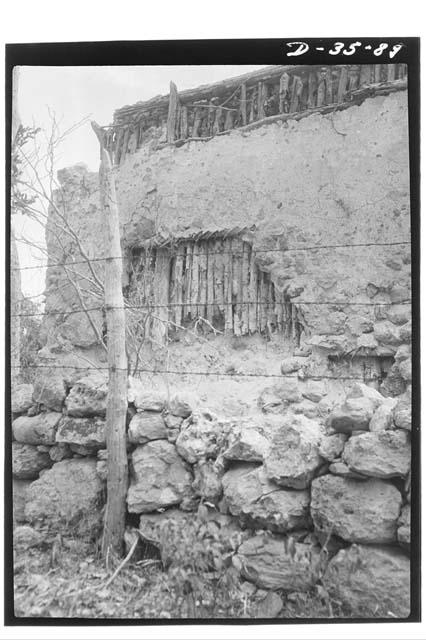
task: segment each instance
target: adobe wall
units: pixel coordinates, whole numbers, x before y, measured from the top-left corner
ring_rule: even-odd
[[[257,262],[262,270],[269,272],[278,290],[283,292],[299,310],[307,349],[312,350],[317,372],[326,356],[392,356],[399,341],[393,334],[410,318],[409,305],[388,306],[379,304],[405,302],[410,296],[410,247],[405,245],[306,250],[317,245],[384,243],[410,240],[407,92],[399,91],[388,96],[375,96],[356,106],[327,115],[312,115],[299,121],[269,124],[249,132],[235,130],[206,142],[190,142],[180,147],[158,148],[158,137],[148,142],[136,153],[127,155],[122,165],[115,167],[124,251],[160,234],[164,238],[188,237],[202,230],[228,230],[236,227],[249,228]],[[55,196],[65,200],[65,214],[82,239],[88,256],[103,256],[102,224],[96,174],[88,173],[81,164],[58,172],[63,191]],[[68,317],[49,319],[45,326],[49,344],[68,359],[71,345],[90,350],[97,341],[84,314],[75,313]],[[59,266],[49,269],[47,277],[47,310],[80,308],[74,289]],[[47,238],[52,263],[81,258],[75,242],[62,234],[60,250],[51,215]],[[96,289],[89,281],[82,281],[88,307],[97,306]],[[102,332],[102,313],[94,311],[91,317]],[[102,260],[92,266],[102,280],[103,265]],[[79,273],[86,274],[85,265],[78,265]]]

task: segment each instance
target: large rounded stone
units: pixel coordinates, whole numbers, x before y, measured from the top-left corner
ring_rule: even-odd
[[[162,412],[166,406],[167,398],[166,393],[146,388],[146,384],[139,380],[129,376],[128,383],[128,402],[134,404],[138,411],[145,411]]]
[[[42,476],[28,487],[25,511],[25,516],[30,523],[42,522],[53,530],[65,531],[80,536],[96,537],[99,533],[99,529],[102,522],[101,508],[103,485],[96,472],[96,460],[86,458],[65,460],[54,464],[52,468],[44,472]]]
[[[12,387],[11,400],[11,405],[12,413],[15,414],[25,413],[33,404],[33,399],[32,399],[34,388],[32,384],[20,384]]]
[[[130,486],[127,494],[128,511],[135,513],[149,512],[154,510],[179,504],[187,494],[191,492],[192,477],[179,456],[174,445],[165,440],[156,440],[144,445],[138,446],[132,454],[132,470]]]
[[[105,416],[106,412],[107,388],[107,380],[106,376],[96,373],[80,379],[73,386],[65,402],[68,415],[76,417],[80,417]]]
[[[22,480],[14,478],[13,477],[12,486],[13,519],[14,522],[26,522],[25,511],[25,507],[27,499],[27,493],[28,487],[32,484],[31,480]]]
[[[60,420],[56,434],[56,443],[66,443],[72,445],[77,445],[90,448],[94,451],[105,447],[106,443],[105,434],[105,420],[98,417],[92,418],[76,418],[69,416],[63,416]]]
[[[273,435],[270,448],[265,457],[264,462],[268,478],[280,485],[297,489],[307,488],[316,471],[321,465],[323,461],[319,452],[320,443],[323,435],[323,429],[318,423],[303,416],[283,417],[281,426]]]
[[[12,444],[12,472],[15,478],[31,480],[38,478],[39,472],[43,469],[50,468],[53,463],[48,452],[40,452],[36,446],[14,442]]]
[[[136,414],[131,420],[129,425],[128,436],[130,443],[143,444],[152,440],[167,439],[168,433],[163,417],[158,413],[150,411],[145,411]]]
[[[376,409],[370,421],[369,426],[369,430],[372,432],[378,432],[392,429],[394,428],[393,417],[393,410],[397,402],[396,398],[386,398],[384,403]]]
[[[391,321],[386,320],[384,321],[376,322],[374,326],[374,336],[379,343],[394,346],[398,346],[405,340],[401,339],[399,327],[394,325]]]
[[[38,445],[51,445],[55,444],[55,439],[56,429],[62,414],[53,412],[39,414],[33,417],[22,416],[13,421],[12,426],[13,435],[16,441],[27,444]]]
[[[229,460],[249,462],[262,462],[265,455],[269,449],[270,445],[267,432],[261,425],[254,421],[250,420],[239,420],[231,429],[228,441],[228,447],[223,453],[224,457]]]
[[[411,504],[406,504],[402,509],[400,517],[398,521],[397,538],[400,545],[408,550],[410,548],[411,538]]]
[[[168,409],[171,414],[178,417],[187,418],[191,415],[198,404],[198,399],[195,394],[187,392],[181,392],[173,395],[168,404]]]
[[[323,436],[320,442],[319,451],[321,457],[330,462],[338,458],[341,454],[348,438],[347,434],[339,433]]]
[[[407,432],[400,430],[364,433],[356,437],[352,437],[345,446],[342,457],[344,462],[353,470],[364,475],[385,479],[400,476],[404,476],[410,471],[411,457],[411,448]]]
[[[362,482],[333,475],[326,475],[313,480],[311,490],[311,513],[315,528],[326,535],[334,534],[350,542],[357,542],[369,544],[394,542],[396,538],[397,522],[400,512],[402,502],[401,493],[392,485],[376,479],[367,480]]]
[[[239,547],[237,558],[241,564],[241,573],[243,577],[264,589],[291,591],[307,591],[319,580],[320,559],[319,550],[311,545],[295,542],[291,539],[267,535],[258,535],[247,540]]]
[[[62,375],[58,375],[58,371],[53,371],[37,378],[34,385],[33,399],[36,403],[41,404],[53,411],[61,412],[66,396],[66,386]]]
[[[310,526],[310,516],[309,509],[310,497],[308,491],[301,491],[279,488],[267,479],[264,468],[260,467],[254,468],[250,465],[232,469],[225,473],[222,481],[225,500],[231,514],[239,517],[243,525],[255,528],[266,528],[275,532],[284,532],[296,529],[302,529]]]
[[[333,409],[327,420],[327,424],[336,432],[351,434],[355,430],[368,430],[370,421],[376,408],[372,401],[367,397],[362,396],[354,398],[348,398],[339,406]]]
[[[228,433],[232,425],[232,422],[220,422],[212,413],[205,411],[197,411],[187,420],[182,424],[180,433],[176,441],[177,452],[189,463],[193,464],[202,459],[215,458],[219,455],[220,451],[225,447]]]
[[[406,393],[398,398],[395,406],[393,410],[393,420],[396,427],[410,431],[412,427],[412,416],[411,407],[412,403],[411,394],[411,388]]]
[[[194,474],[194,481],[192,485],[194,491],[196,495],[201,497],[210,502],[216,502],[222,497],[222,487],[223,467],[212,460],[203,460],[193,466]]]
[[[403,552],[394,548],[379,548],[372,546],[365,546],[353,545],[347,549],[340,550],[330,562],[323,578],[324,585],[331,596],[341,601],[354,612],[358,613],[359,617],[368,617],[372,616],[393,618],[398,617],[407,617],[410,612],[410,560]]]

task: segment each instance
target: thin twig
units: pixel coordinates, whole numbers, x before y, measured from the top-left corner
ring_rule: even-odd
[[[104,586],[103,588],[107,588],[113,581],[124,567],[127,565],[136,549],[137,545],[139,541],[139,537],[136,537],[136,538],[132,545],[129,552],[122,562],[120,564]]]

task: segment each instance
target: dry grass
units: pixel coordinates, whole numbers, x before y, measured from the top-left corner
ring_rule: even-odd
[[[108,572],[95,546],[81,541],[69,539],[52,555],[54,539],[40,547],[15,552],[14,598],[16,617],[110,619],[172,619],[192,617],[203,619],[203,601],[185,601],[186,596],[174,589],[167,573],[163,572],[161,564],[151,557],[147,558],[139,555],[123,568],[110,584],[106,586],[114,571]],[[308,593],[280,594],[283,600],[283,608],[278,617],[284,619],[295,619],[362,617],[366,613],[345,610],[339,603],[330,599],[327,593],[320,585]],[[235,618],[255,618],[260,597],[248,594],[242,588],[235,609]],[[218,606],[208,618],[226,618],[229,614]]]

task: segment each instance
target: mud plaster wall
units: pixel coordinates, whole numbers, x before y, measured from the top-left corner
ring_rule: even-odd
[[[323,245],[392,242],[410,239],[407,92],[402,90],[389,96],[369,98],[361,105],[328,115],[313,115],[298,122],[274,123],[250,132],[235,132],[206,142],[191,142],[179,148],[171,147],[155,150],[155,143],[148,143],[135,154],[130,154],[115,172],[122,225],[123,248],[129,248],[159,233],[166,237],[186,237],[201,230],[221,230],[238,226],[253,228],[253,248],[272,249],[258,254],[259,266],[270,272],[275,285],[299,305],[305,320],[306,338],[313,346],[330,354],[340,355],[359,348],[359,339],[372,321],[386,319],[386,307],[380,318],[373,306],[346,306],[344,301],[373,302],[400,302],[410,297],[410,246],[347,248],[296,252],[289,249]],[[67,216],[79,234],[90,257],[103,256],[102,225],[97,187],[97,174],[88,173],[82,164],[58,173],[63,191],[55,196],[65,202]],[[47,310],[78,308],[75,291],[60,268],[50,268],[47,275]],[[50,330],[62,323],[62,337],[74,344],[87,347],[93,342],[93,333],[82,313],[50,322]],[[52,262],[68,260],[71,250],[77,260],[81,258],[74,241],[61,235],[63,249],[59,247],[52,216],[47,233],[48,247]],[[338,305],[304,305],[302,300],[319,302],[336,301]],[[368,352],[387,354],[374,340]],[[101,261],[95,266],[101,278],[103,269]],[[100,314],[94,320],[101,326]],[[88,292],[86,300],[94,300]]]

